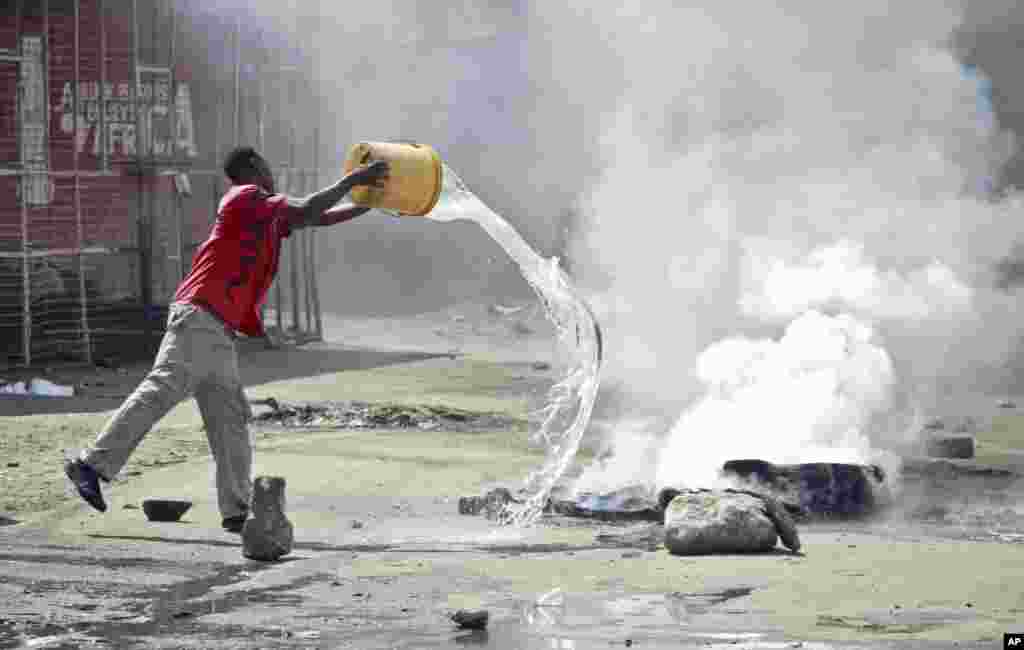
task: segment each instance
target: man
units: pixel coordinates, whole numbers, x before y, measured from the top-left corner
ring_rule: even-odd
[[[201,412],[216,470],[216,482],[223,529],[239,533],[247,517],[251,492],[252,446],[248,428],[249,409],[239,377],[234,339],[238,333],[254,337],[267,336],[258,311],[278,269],[281,241],[297,229],[312,226],[327,226],[345,222],[369,210],[349,204],[335,206],[355,186],[385,184],[389,173],[388,163],[379,161],[358,168],[329,187],[303,199],[276,194],[272,174],[266,161],[251,146],[234,149],[225,160],[224,171],[232,186],[221,200],[212,233],[195,254],[191,271],[178,288],[169,311],[166,331],[151,371],[103,428],[93,446],[65,465],[65,472],[83,499],[102,513],[106,508],[99,481],[109,482],[123,467],[134,450],[157,421],[182,400],[194,395]]]

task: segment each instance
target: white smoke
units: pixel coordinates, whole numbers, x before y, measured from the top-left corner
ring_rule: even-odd
[[[1002,26],[1016,2],[972,3],[965,22],[966,0],[825,2],[585,2],[581,0],[428,4],[389,0],[350,13],[321,0],[313,49],[317,53],[318,87],[334,110],[336,148],[361,139],[407,137],[435,143],[461,132],[449,160],[489,202],[500,187],[508,194],[492,204],[533,242],[551,238],[567,197],[580,193],[571,271],[589,291],[606,336],[605,382],[626,389],[618,408],[626,415],[653,405],[677,418],[660,456],[651,452],[650,431],[623,424],[613,438],[618,454],[585,475],[593,485],[627,482],[661,468],[674,482],[700,480],[727,455],[791,458],[811,446],[827,446],[832,456],[865,458],[906,438],[905,422],[885,416],[913,405],[922,407],[1008,363],[1017,345],[1018,294],[993,291],[992,264],[1005,257],[1021,234],[1022,201],[1015,195],[993,201],[985,192],[1015,147],[977,98],[985,71],[967,72],[950,43],[964,22],[979,33]],[[407,276],[408,282],[371,289],[360,279],[342,285],[347,303],[371,295],[388,304],[462,298],[482,284],[489,242],[407,221],[396,226],[367,219],[333,233],[338,259],[321,258],[326,276],[339,264],[373,269],[374,283]],[[456,57],[446,40],[459,24],[460,7],[474,8],[497,30],[522,31],[522,46],[497,64]],[[495,99],[502,111],[475,111]]]
[[[890,416],[928,406],[941,389],[968,385],[1009,359],[1017,339],[1012,316],[1020,307],[1017,296],[996,293],[988,268],[1008,252],[1020,232],[1017,196],[993,200],[987,193],[1000,167],[1013,152],[1012,137],[1000,130],[977,97],[982,75],[964,68],[949,44],[962,18],[958,2],[929,3],[928,7],[886,0],[857,3],[778,2],[739,6],[727,2],[683,9],[664,1],[635,12],[611,5],[586,12],[620,57],[624,81],[619,104],[607,114],[602,142],[604,174],[581,199],[586,221],[574,258],[605,326],[610,358],[606,376],[628,390],[633,404],[674,403],[682,411],[655,463],[659,482],[705,485],[728,458],[868,461],[907,438],[906,421]],[[602,466],[608,474],[636,475],[611,463]],[[631,451],[622,462],[641,463]]]
[[[873,329],[849,316],[831,317],[809,310],[791,322],[780,340],[735,338],[715,343],[698,357],[695,371],[706,392],[676,423],[658,461],[656,484],[711,486],[725,460],[756,457],[778,463],[821,462],[863,462],[870,458],[872,446],[866,432],[874,416],[890,407],[895,378],[890,357],[875,341]]]
[[[768,321],[787,321],[813,308],[833,306],[871,321],[888,320],[924,321],[941,315],[954,318],[971,307],[972,290],[947,266],[937,260],[903,274],[891,270],[883,271],[867,259],[863,245],[847,240],[815,250],[804,259],[792,263],[780,256],[759,248],[756,242],[747,242],[744,260],[742,292],[739,303],[742,313]]]

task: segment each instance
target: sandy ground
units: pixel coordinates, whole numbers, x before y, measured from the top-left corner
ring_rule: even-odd
[[[551,517],[529,531],[497,528],[484,519],[457,515],[456,498],[497,482],[515,483],[540,461],[522,426],[460,432],[407,429],[257,428],[257,472],[287,477],[288,513],[296,528],[296,550],[282,562],[262,563],[242,559],[239,537],[220,531],[204,434],[193,402],[179,406],[160,423],[107,494],[111,509],[103,516],[81,504],[62,480],[59,461],[85,443],[146,369],[143,364],[118,371],[55,371],[54,378],[83,385],[84,395],[70,399],[4,398],[0,401],[0,514],[9,525],[0,526],[0,647],[241,647],[414,648],[472,645],[491,648],[724,647],[997,647],[1004,632],[1024,630],[1024,531],[1007,524],[975,527],[911,525],[898,516],[878,522],[802,526],[804,553],[682,558],[614,541],[631,531],[620,526]],[[521,419],[555,374],[535,362],[550,361],[550,343],[539,326],[531,332],[506,317],[464,312],[385,322],[331,321],[332,343],[272,351],[249,346],[241,354],[248,395],[296,402],[340,399],[447,406]],[[1024,416],[993,408],[991,424],[980,437],[979,451],[990,462],[1013,463],[1020,455]],[[189,497],[195,504],[179,523],[148,523],[137,506],[148,496]],[[458,631],[445,617],[458,608],[487,608],[492,616],[486,632]],[[562,591],[540,606],[537,601],[557,588]]]

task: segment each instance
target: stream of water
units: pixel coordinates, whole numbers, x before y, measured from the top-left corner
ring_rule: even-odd
[[[568,359],[565,376],[549,390],[546,404],[539,414],[538,424],[531,433],[531,441],[544,445],[546,452],[544,463],[525,479],[523,503],[508,504],[501,518],[502,523],[523,526],[531,524],[541,515],[551,491],[575,457],[590,419],[599,384],[602,359],[602,343],[600,327],[592,311],[560,267],[557,258],[545,259],[526,243],[515,229],[474,194],[451,168],[445,165],[443,171],[443,189],[437,205],[427,216],[432,220],[447,222],[461,219],[476,222],[507,252],[538,296],[548,318],[555,327],[559,341]]]

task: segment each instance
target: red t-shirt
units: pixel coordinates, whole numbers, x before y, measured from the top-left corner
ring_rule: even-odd
[[[234,330],[250,336],[263,336],[265,332],[258,313],[278,269],[281,240],[292,233],[287,218],[278,211],[286,198],[282,195],[269,193],[255,185],[235,185],[225,194],[220,203],[216,221],[209,237],[199,248],[194,258],[191,270],[176,291],[175,302],[205,302]]]

